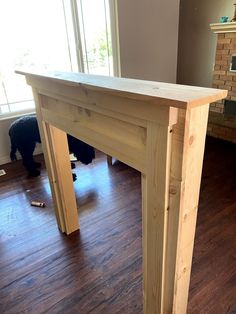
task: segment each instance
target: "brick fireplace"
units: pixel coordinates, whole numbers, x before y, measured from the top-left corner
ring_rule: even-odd
[[[227,110],[224,104],[224,100],[211,104],[210,108],[208,128],[208,134],[212,136],[230,141],[236,143],[236,116],[232,107],[232,106],[236,106],[236,102],[232,104],[236,99],[236,73],[230,70],[232,55],[236,55],[236,23],[232,22],[233,23],[219,23],[210,25],[213,32],[217,34],[217,43],[215,61],[213,73],[213,88],[228,89],[227,103],[227,107],[231,110]]]

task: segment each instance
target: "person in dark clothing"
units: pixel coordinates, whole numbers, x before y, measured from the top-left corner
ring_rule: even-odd
[[[24,167],[26,168],[30,176],[36,176],[40,175],[40,163],[35,162],[33,157],[33,153],[37,143],[41,143],[38,125],[37,121],[36,116],[32,115],[28,115],[20,118],[14,121],[11,125],[9,130],[9,134],[11,142],[11,148],[10,157],[12,161],[16,160],[16,151],[18,150],[21,154]],[[94,148],[87,144],[68,134],[67,137],[68,141],[68,145],[70,153],[73,153],[77,160],[81,162],[86,165],[92,162],[95,157],[95,153]],[[76,176],[74,173],[73,176],[74,181],[76,180]]]

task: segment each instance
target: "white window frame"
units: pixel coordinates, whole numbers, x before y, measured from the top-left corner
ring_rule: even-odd
[[[117,0],[109,0],[110,11],[111,29],[112,50],[113,55],[113,59],[114,75],[120,77],[121,75],[120,55],[119,35],[118,13],[118,11]]]

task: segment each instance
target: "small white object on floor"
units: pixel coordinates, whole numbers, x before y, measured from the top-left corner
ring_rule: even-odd
[[[1,169],[0,172],[0,176],[6,175],[6,174],[5,170]]]
[[[73,155],[75,154],[70,154],[70,160],[71,162],[76,161],[77,161],[77,158]]]

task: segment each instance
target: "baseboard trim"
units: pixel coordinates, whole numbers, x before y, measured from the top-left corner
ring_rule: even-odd
[[[8,155],[6,156],[0,156],[0,165],[3,165],[11,162],[10,156]],[[40,144],[38,147],[37,146],[34,152],[34,155],[37,155],[42,154],[42,149]],[[21,154],[20,156],[19,152],[16,153],[17,159],[17,160],[21,160]]]
[[[1,157],[0,158],[0,165],[3,165],[8,163],[12,161],[10,160],[9,156],[3,156]]]

